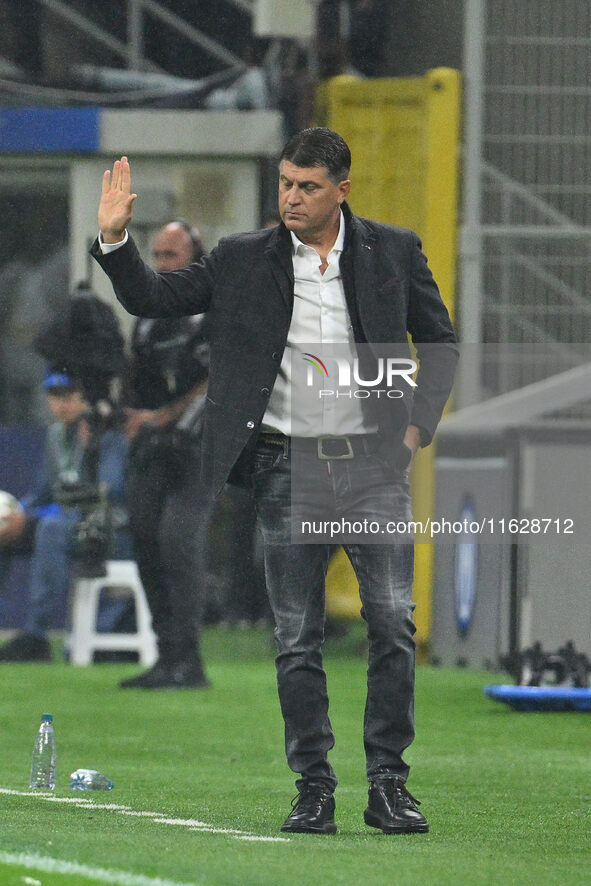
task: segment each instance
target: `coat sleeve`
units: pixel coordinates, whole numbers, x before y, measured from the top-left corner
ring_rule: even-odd
[[[421,446],[427,446],[432,439],[452,389],[458,356],[456,340],[449,315],[429,268],[418,237],[413,234],[411,249],[411,259],[410,288],[407,327],[416,348],[419,365],[410,422],[421,429]]]
[[[172,317],[204,313],[209,307],[218,264],[217,250],[200,261],[179,270],[157,274],[142,259],[133,238],[129,236],[128,241],[118,249],[103,255],[97,239],[91,247],[90,253],[109,277],[118,300],[129,313],[136,316],[149,318]]]

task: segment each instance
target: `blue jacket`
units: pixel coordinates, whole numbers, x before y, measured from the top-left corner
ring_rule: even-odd
[[[78,441],[77,425],[67,429],[62,422],[55,422],[48,427],[43,459],[34,488],[20,501],[29,517],[40,517],[52,513],[58,513],[57,494],[62,483],[92,483],[88,455]],[[123,433],[109,428],[100,435],[97,477],[98,486],[106,486],[111,503],[116,507],[118,514],[118,525],[124,522],[128,442]]]

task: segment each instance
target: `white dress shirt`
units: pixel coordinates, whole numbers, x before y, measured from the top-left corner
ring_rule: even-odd
[[[100,231],[98,237],[99,244],[102,254],[107,254],[116,250],[124,245],[128,240],[128,233],[126,229],[123,239],[120,241],[112,244],[108,244],[103,241],[102,233]]]
[[[320,270],[321,258],[314,248],[303,243],[292,233],[294,281],[294,307],[285,350],[277,378],[262,423],[262,430],[280,432],[289,436],[310,437],[372,433],[378,428],[374,425],[369,426],[363,414],[360,400],[346,397],[320,397],[320,389],[336,388],[329,369],[329,378],[322,378],[319,373],[311,373],[314,387],[307,387],[309,363],[305,359],[306,354],[311,353],[327,362],[326,354],[330,354],[330,344],[339,344],[338,356],[346,356],[351,362],[356,355],[352,326],[348,312],[340,269],[340,257],[344,247],[345,227],[344,217],[341,211],[339,229],[335,243],[327,257],[328,266],[322,275]]]
[[[318,378],[312,373],[314,387],[307,386],[309,362],[305,362],[305,355],[311,353],[323,359],[322,347],[338,343],[338,357],[346,356],[351,363],[356,355],[352,326],[348,312],[340,269],[340,257],[343,250],[345,231],[344,215],[340,212],[339,230],[335,243],[327,257],[328,265],[323,275],[320,270],[321,257],[314,248],[303,243],[291,232],[294,279],[294,305],[286,346],[276,381],[262,421],[262,430],[282,433],[288,436],[310,437],[375,433],[378,427],[364,416],[361,401],[345,393],[337,397],[319,396],[319,390],[334,387],[334,380]],[[114,251],[127,241],[127,231],[123,240],[115,244],[105,244],[99,236],[100,247],[103,253]],[[329,346],[324,352],[330,354]]]

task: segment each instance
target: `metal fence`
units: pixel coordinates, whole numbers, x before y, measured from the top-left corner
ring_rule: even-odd
[[[524,345],[520,358],[512,364],[503,363],[503,371],[483,360],[479,394],[495,395],[585,361],[584,350],[576,345],[591,341],[591,95],[591,3],[587,0],[466,0],[466,81],[473,100],[467,104],[469,140],[466,147],[479,171],[466,181],[465,205],[478,242],[472,242],[472,261],[478,261],[479,294],[464,292],[462,312],[475,315],[476,321],[466,327],[479,330],[483,341]],[[539,360],[540,348],[528,349],[528,343],[545,343],[553,360]]]

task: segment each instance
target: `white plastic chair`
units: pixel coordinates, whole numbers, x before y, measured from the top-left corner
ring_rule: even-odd
[[[76,580],[72,591],[71,628],[69,648],[71,663],[77,665],[87,665],[92,663],[94,650],[138,651],[140,662],[148,668],[155,663],[158,657],[156,637],[152,629],[151,615],[135,561],[131,560],[111,561],[106,562],[107,576],[95,578],[80,578]],[[133,596],[135,608],[137,631],[133,633],[109,633],[96,631],[100,593],[103,588],[116,588],[122,593],[126,592]]]

